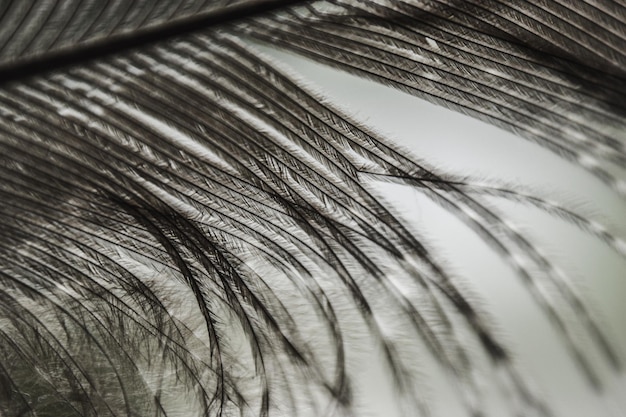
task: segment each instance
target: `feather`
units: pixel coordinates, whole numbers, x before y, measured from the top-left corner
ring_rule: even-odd
[[[118,2],[30,0],[0,3],[0,173],[0,284],[0,415],[208,415],[359,415],[355,365],[360,343],[379,348],[404,415],[433,415],[418,379],[416,355],[424,351],[451,379],[468,416],[490,415],[492,405],[479,383],[487,375],[499,375],[513,415],[553,415],[549,404],[528,384],[509,347],[495,331],[492,320],[447,267],[441,255],[379,195],[374,184],[382,179],[415,188],[468,226],[516,271],[592,388],[602,390],[605,383],[599,361],[621,374],[622,358],[592,314],[585,298],[532,238],[511,225],[507,215],[487,200],[493,196],[531,205],[573,223],[624,256],[624,241],[575,211],[517,187],[456,178],[409,155],[279,69],[249,42],[266,41],[480,118],[540,144],[590,171],[623,196],[625,188],[614,173],[624,170],[624,8],[611,2],[477,2],[427,1],[201,2],[196,1]],[[580,333],[594,341],[596,356],[589,354],[578,340]]]

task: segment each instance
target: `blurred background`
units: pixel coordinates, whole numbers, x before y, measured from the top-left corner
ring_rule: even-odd
[[[416,157],[445,172],[501,181],[535,191],[603,224],[616,235],[626,240],[626,202],[588,173],[538,146],[492,126],[381,85],[331,69],[300,57],[255,44],[308,85],[322,93],[346,112],[412,153]],[[584,379],[561,342],[557,333],[512,270],[463,224],[410,187],[380,183],[379,191],[398,208],[407,220],[426,233],[453,273],[463,278],[490,316],[499,333],[515,354],[517,362],[534,387],[548,399],[557,415],[573,417],[626,416],[626,378],[601,368],[608,389],[603,393],[595,392]],[[530,235],[541,250],[575,281],[622,357],[626,357],[626,261],[601,242],[579,230],[574,226],[531,207],[494,199],[492,203],[508,215],[515,225]],[[364,402],[364,415],[374,417],[393,417],[398,414],[395,401],[376,351],[364,353],[364,376],[358,387]],[[465,416],[447,379],[425,358],[419,362],[427,379],[421,378],[434,415],[448,417]],[[493,381],[485,381],[487,395]]]

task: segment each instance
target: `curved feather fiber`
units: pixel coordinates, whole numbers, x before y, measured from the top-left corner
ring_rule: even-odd
[[[489,195],[533,205],[579,226],[623,255],[625,243],[574,211],[513,187],[491,186],[451,177],[405,154],[292,79],[246,43],[247,38],[268,41],[481,118],[545,145],[593,172],[623,194],[625,188],[599,162],[623,171],[624,165],[624,8],[612,2],[319,1],[287,6],[280,2],[120,1],[41,1],[7,1],[0,4],[0,73],[5,74],[0,89],[0,415],[135,416],[361,415],[353,387],[358,369],[358,344],[374,344],[381,351],[404,415],[431,415],[416,368],[417,355],[434,360],[449,376],[469,416],[490,415],[491,402],[482,392],[481,379],[498,377],[512,415],[553,415],[550,409],[521,376],[509,348],[495,334],[489,318],[450,273],[426,239],[404,222],[375,191],[374,183],[382,179],[413,186],[468,225],[515,269],[593,388],[602,389],[604,381],[597,370],[601,360],[620,373],[622,360],[590,313],[583,296],[530,238],[511,226],[506,215],[487,203]],[[579,333],[589,336],[600,355],[589,355],[577,340]]]
[[[98,1],[90,0],[27,0],[23,1],[3,1],[0,5],[0,18],[3,24],[0,30],[0,67],[6,74],[16,67],[21,69],[44,63],[48,66],[55,63],[62,65],[73,59],[82,60],[91,54],[98,56],[108,51],[150,42],[153,36],[157,39],[228,20],[254,14],[286,4],[285,0],[221,0],[217,1],[195,0],[162,0],[150,1],[142,0],[129,2],[117,0]]]
[[[345,2],[341,1],[317,2],[290,9],[274,17],[245,21],[239,25],[240,31],[261,40],[277,44],[359,75],[373,79],[489,122],[540,144],[590,171],[624,196],[626,187],[604,164],[609,163],[623,173],[626,162],[624,143],[619,139],[626,135],[624,97],[626,76],[624,72],[626,29],[624,23],[625,7],[614,2],[528,2],[508,1],[472,2],[451,0],[418,2],[388,1]]]

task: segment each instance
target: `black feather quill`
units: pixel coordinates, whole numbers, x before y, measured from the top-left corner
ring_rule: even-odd
[[[0,416],[361,415],[354,390],[356,343],[375,344],[381,351],[404,415],[432,415],[425,397],[420,393],[415,366],[419,343],[452,379],[468,416],[491,415],[491,403],[481,392],[480,375],[500,375],[512,415],[553,415],[550,406],[531,389],[484,311],[456,280],[432,246],[377,194],[374,181],[386,180],[414,187],[466,224],[514,269],[563,341],[590,386],[601,391],[605,383],[599,362],[622,374],[622,355],[606,336],[576,288],[526,234],[511,226],[506,215],[487,202],[489,195],[531,205],[573,223],[625,256],[624,242],[575,211],[515,187],[490,186],[448,175],[407,155],[280,71],[249,42],[268,42],[487,121],[547,147],[588,170],[624,197],[626,82],[626,7],[614,1],[314,1],[310,2],[162,0],[158,1],[24,0],[0,2],[0,348]],[[577,339],[581,333],[592,339],[597,355],[590,355]]]

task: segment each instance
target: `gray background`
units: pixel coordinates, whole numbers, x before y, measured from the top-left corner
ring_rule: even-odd
[[[307,85],[321,92],[346,111],[412,152],[415,156],[449,172],[496,179],[523,185],[562,202],[599,221],[620,237],[626,238],[626,203],[584,170],[564,161],[548,151],[500,129],[383,86],[340,72],[293,55],[262,47],[263,51],[290,68]],[[580,417],[626,415],[626,379],[623,375],[615,377],[604,368],[608,389],[604,395],[595,394],[585,383],[550,324],[538,309],[511,269],[463,224],[408,187],[385,184],[379,188],[406,217],[428,233],[455,273],[464,278],[492,317],[501,335],[512,346],[521,367],[534,383],[534,387],[549,398],[558,415]],[[506,212],[514,222],[533,237],[547,255],[574,278],[621,353],[626,355],[626,262],[605,245],[566,223],[531,208],[493,200],[495,204]],[[363,366],[367,369],[358,388],[362,394],[364,415],[386,417],[397,416],[394,398],[376,352],[364,354]],[[450,417],[465,415],[454,400],[456,393],[449,388],[449,381],[423,360],[429,400],[436,415]]]

